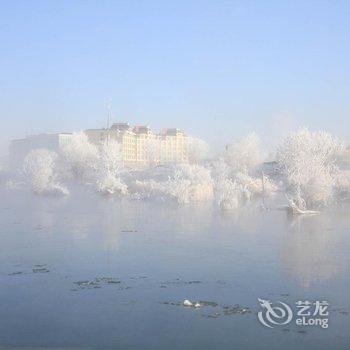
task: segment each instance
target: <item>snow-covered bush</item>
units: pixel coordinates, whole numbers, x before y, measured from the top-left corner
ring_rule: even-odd
[[[135,182],[134,197],[139,198],[145,198],[156,197],[158,198],[175,200],[179,203],[185,203],[205,201],[210,201],[213,197],[213,183],[210,175],[210,171],[202,166],[196,165],[182,164],[184,165],[175,165],[169,168],[170,172],[167,180],[161,181],[156,181],[153,179],[144,180]]]
[[[215,184],[215,196],[217,204],[223,209],[235,209],[247,202],[253,197],[257,195],[269,195],[275,191],[276,187],[270,179],[261,172],[260,167],[263,159],[260,147],[260,139],[255,133],[251,133],[246,137],[238,141],[233,142],[227,146],[225,155],[214,162],[212,169],[212,174]]]

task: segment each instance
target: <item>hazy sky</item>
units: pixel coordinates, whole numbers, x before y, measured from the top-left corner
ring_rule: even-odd
[[[0,147],[3,151],[9,140],[31,133],[69,131],[106,126],[106,100],[112,99],[113,120],[149,125],[153,128],[180,127],[212,143],[224,143],[254,130],[272,144],[279,134],[303,124],[313,129],[324,129],[350,140],[350,1],[270,0],[250,1],[169,1],[165,0],[153,1],[83,1],[69,0],[33,1],[0,0],[0,114],[1,118]]]

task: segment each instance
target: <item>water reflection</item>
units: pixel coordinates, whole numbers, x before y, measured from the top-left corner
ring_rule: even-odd
[[[261,337],[270,337],[272,333],[268,333],[257,324],[255,314],[244,318],[223,316],[213,319],[203,318],[200,310],[164,306],[164,301],[180,301],[186,298],[217,301],[223,305],[243,303],[249,306],[256,305],[256,298],[263,295],[280,297],[282,292],[288,292],[293,300],[299,292],[303,296],[306,288],[315,297],[318,288],[322,286],[331,300],[339,300],[339,292],[348,291],[348,271],[350,242],[348,232],[350,225],[348,210],[325,213],[317,216],[286,217],[285,211],[262,211],[257,203],[237,211],[223,213],[208,204],[183,205],[146,201],[131,201],[84,192],[71,194],[67,199],[32,196],[0,197],[0,228],[1,232],[0,259],[0,312],[3,330],[2,334],[5,344],[14,341],[25,344],[63,344],[57,340],[65,339],[65,344],[97,343],[95,348],[114,349],[121,339],[126,339],[126,344],[135,344],[135,339],[143,345],[144,339],[152,339],[155,333],[164,342],[157,348],[166,348],[169,341],[169,331],[174,339],[180,334],[188,336],[188,344],[195,340],[198,348],[203,348],[214,335],[227,340],[218,348],[225,349],[229,343],[238,348],[244,347],[252,330]],[[76,291],[74,282],[103,276],[119,278],[123,283]],[[44,264],[50,272],[41,274],[33,273],[34,264]],[[273,333],[279,345],[285,340],[288,333]],[[327,334],[334,334],[327,345],[334,343],[336,326]],[[349,304],[345,295],[340,306],[344,309]],[[203,344],[197,345],[198,338],[203,339]],[[311,333],[304,338],[314,339]],[[199,283],[182,283],[195,280]],[[189,327],[196,331],[188,332]]]
[[[320,215],[315,215],[309,216],[305,215],[291,216],[287,216],[287,230],[284,236],[281,254],[281,258],[287,269],[300,284],[305,289],[310,288],[313,283],[323,283],[327,280],[331,280],[339,273],[341,268],[334,249],[335,236],[337,233],[334,229],[335,219],[326,213]]]

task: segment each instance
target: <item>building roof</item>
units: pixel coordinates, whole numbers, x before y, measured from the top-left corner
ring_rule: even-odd
[[[151,132],[151,130],[148,126],[136,125],[133,129],[133,131],[137,134],[147,134]]]
[[[175,136],[183,134],[183,135],[185,134],[181,129],[177,128],[167,128],[169,129],[165,129],[165,134],[171,136]]]
[[[125,131],[130,129],[130,127],[129,123],[125,122],[115,122],[117,123],[113,123],[111,127],[112,131],[113,129],[116,130]]]

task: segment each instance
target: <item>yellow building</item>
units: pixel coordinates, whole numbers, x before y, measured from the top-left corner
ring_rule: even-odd
[[[146,126],[136,126],[132,129],[128,123],[115,123],[108,129],[93,129],[85,130],[85,133],[88,137],[89,141],[95,144],[99,144],[108,138],[116,140],[120,144],[122,159],[125,166],[136,167],[145,167],[163,164],[180,163],[188,163],[188,137],[184,132],[178,129],[167,129],[158,134],[152,132],[150,128]]]
[[[164,164],[169,163],[188,163],[188,138],[182,130],[178,129],[166,129],[164,133],[158,135],[160,147],[160,154],[159,159],[160,163]]]

